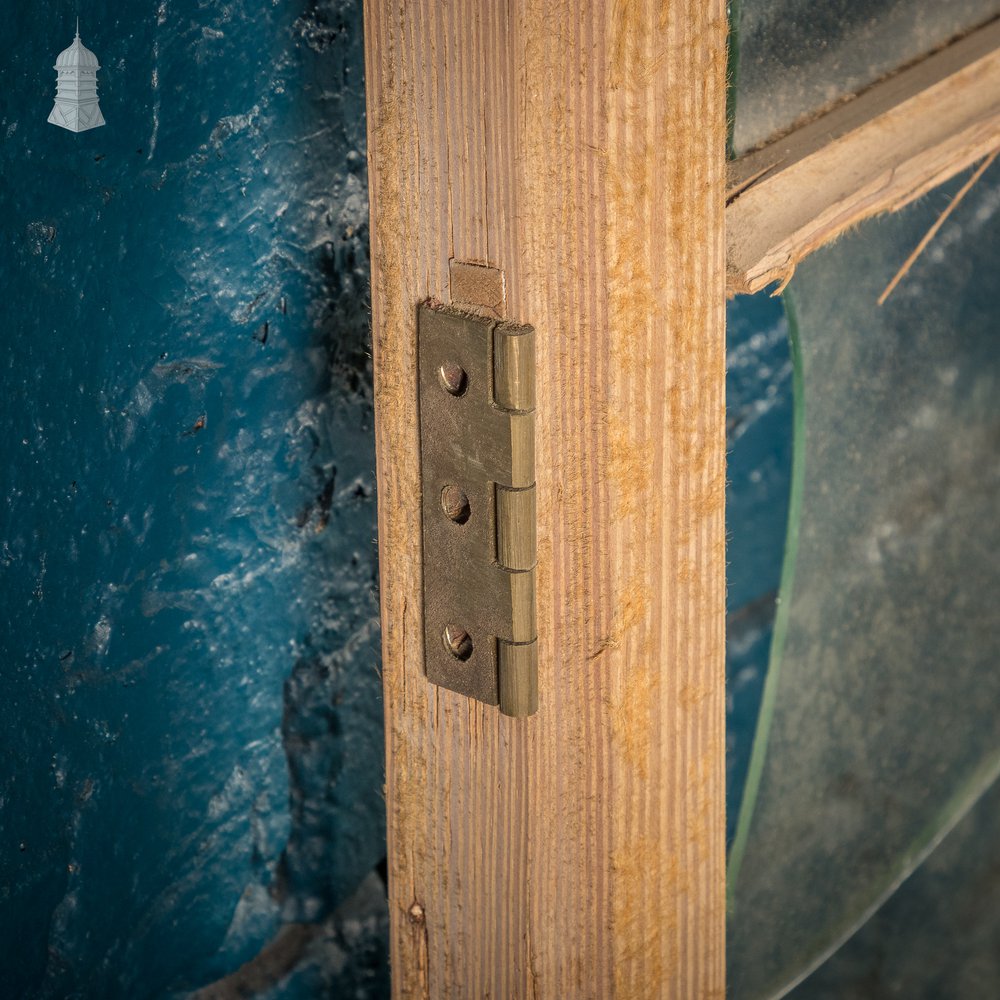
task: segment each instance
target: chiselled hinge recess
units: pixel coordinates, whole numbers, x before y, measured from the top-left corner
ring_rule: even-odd
[[[425,670],[431,682],[494,706],[510,716],[526,716],[537,710],[537,643],[535,606],[536,520],[534,463],[535,337],[533,328],[467,314],[430,302],[418,309],[418,360],[422,487]]]

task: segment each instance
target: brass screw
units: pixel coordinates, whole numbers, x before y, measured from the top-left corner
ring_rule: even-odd
[[[444,630],[443,637],[445,648],[454,656],[461,661],[467,661],[473,653],[473,643],[467,631],[456,625],[448,625]]]
[[[447,361],[440,366],[439,375],[443,386],[451,395],[460,396],[464,394],[468,386],[468,377],[466,372],[458,363]]]
[[[447,517],[455,523],[462,525],[468,521],[471,515],[471,508],[467,494],[459,487],[455,485],[446,485],[443,489],[441,495],[441,505]]]

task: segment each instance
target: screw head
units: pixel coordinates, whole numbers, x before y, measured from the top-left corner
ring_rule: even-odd
[[[441,507],[448,518],[457,524],[464,525],[469,519],[471,515],[471,507],[467,494],[457,485],[449,484],[444,487],[441,494]]]
[[[468,385],[468,375],[462,366],[452,361],[447,361],[439,367],[439,376],[444,389],[454,396],[461,396],[466,392]]]
[[[445,648],[457,659],[464,662],[470,658],[473,652],[473,643],[467,631],[459,626],[450,624],[444,628],[443,637]]]

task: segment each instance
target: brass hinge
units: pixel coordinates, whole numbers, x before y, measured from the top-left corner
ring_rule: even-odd
[[[429,681],[493,706],[510,716],[527,716],[537,710],[537,642],[535,608],[536,521],[534,461],[535,337],[533,328],[468,314],[434,303],[425,303],[418,308],[418,358],[422,488],[425,670]]]

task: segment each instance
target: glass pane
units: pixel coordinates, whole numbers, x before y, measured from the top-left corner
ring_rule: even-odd
[[[908,1000],[976,1000],[1000,995],[1000,793],[1000,783],[994,785],[944,841],[857,934],[790,995],[793,1000],[880,1000],[899,997]]]
[[[736,77],[736,117],[733,144],[737,155],[787,129],[799,119],[865,87],[898,68],[1000,14],[999,0],[823,0],[740,0],[733,15],[738,58]]]
[[[989,785],[1000,767],[999,579],[995,557],[1000,548],[1000,359],[995,279],[1000,263],[996,234],[1000,185],[988,172],[882,309],[875,304],[879,293],[948,200],[941,190],[896,216],[876,220],[801,265],[792,285],[793,345],[798,367],[795,464],[788,552],[771,661],[740,825],[731,856],[731,982],[738,999],[778,996],[849,936]]]

